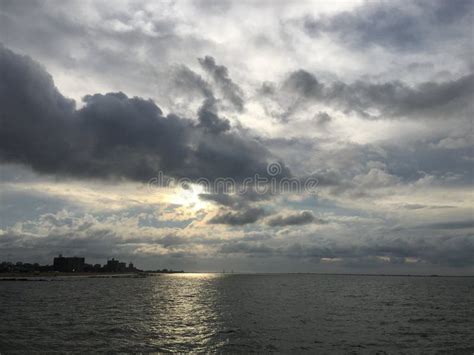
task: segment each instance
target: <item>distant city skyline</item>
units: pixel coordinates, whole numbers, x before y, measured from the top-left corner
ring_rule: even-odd
[[[5,272],[19,273],[38,272],[64,272],[68,273],[101,272],[136,272],[141,270],[137,269],[132,262],[126,263],[114,258],[108,258],[106,264],[102,265],[98,263],[94,264],[86,263],[86,258],[79,256],[64,256],[61,253],[51,260],[53,262],[42,265],[37,262],[29,262],[17,261],[15,262],[0,260],[0,273]]]

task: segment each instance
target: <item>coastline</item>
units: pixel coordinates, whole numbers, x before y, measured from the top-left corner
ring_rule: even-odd
[[[0,281],[51,281],[68,279],[73,278],[77,279],[84,278],[143,278],[149,276],[147,273],[79,273],[50,272],[49,272],[42,273],[10,273],[0,274]]]

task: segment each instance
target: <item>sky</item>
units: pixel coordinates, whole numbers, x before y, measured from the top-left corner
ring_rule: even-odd
[[[171,268],[189,271],[380,273],[473,275],[474,269],[473,168],[474,65],[473,2],[469,0],[404,1],[83,1],[0,1],[0,260],[50,263],[56,254],[84,256],[89,263],[103,263],[112,256],[146,269]],[[291,188],[285,189],[282,181],[292,182]]]

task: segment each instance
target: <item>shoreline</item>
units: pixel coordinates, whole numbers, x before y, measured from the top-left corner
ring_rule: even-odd
[[[73,273],[55,272],[33,273],[0,273],[0,281],[61,281],[75,279],[98,278],[142,278],[173,274],[211,274],[232,275],[231,273],[213,272],[169,272],[165,273],[159,272],[151,272],[144,271],[140,272],[118,273],[106,272],[91,272]],[[438,274],[426,275],[394,274],[366,274],[328,273],[269,273],[244,273],[236,273],[233,275],[266,275],[270,276],[275,275],[308,275],[331,276],[375,277],[402,277],[425,278],[472,278],[474,275],[446,275]]]
[[[33,273],[10,273],[0,274],[0,281],[46,281],[63,280],[71,278],[81,279],[82,278],[143,278],[149,276],[144,273],[62,273],[46,272],[44,273],[35,274]]]

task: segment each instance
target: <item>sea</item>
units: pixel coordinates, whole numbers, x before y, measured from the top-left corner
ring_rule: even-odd
[[[163,274],[142,278],[106,278],[60,277],[39,281],[0,281],[0,353],[23,352],[205,352],[356,353],[368,354],[401,353],[441,353],[474,354],[474,277],[428,277],[295,274],[186,274]]]

